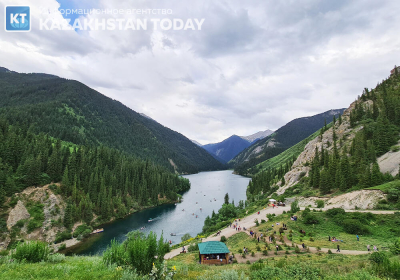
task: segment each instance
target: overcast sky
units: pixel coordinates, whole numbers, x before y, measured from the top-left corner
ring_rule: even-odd
[[[27,5],[31,6],[32,30],[28,33],[7,33],[0,27],[0,66],[19,72],[43,72],[78,80],[106,95],[123,103],[134,110],[145,114],[166,126],[204,144],[223,140],[233,134],[248,135],[261,130],[276,129],[295,118],[317,114],[331,109],[346,108],[362,91],[364,87],[371,88],[387,76],[395,64],[400,65],[400,1],[360,0],[356,1],[256,0],[211,1],[153,0],[149,1],[115,0],[34,0],[0,0],[0,23],[4,25],[4,5]],[[90,15],[89,18],[156,18],[205,19],[201,30],[156,31],[152,29],[131,31],[39,31],[40,9],[45,8],[51,10],[59,8],[82,8],[145,9],[149,8],[172,9],[172,15]]]

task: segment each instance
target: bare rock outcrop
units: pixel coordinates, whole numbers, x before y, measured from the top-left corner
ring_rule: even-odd
[[[337,196],[331,198],[323,197],[325,198],[313,197],[309,197],[307,198],[301,197],[298,199],[300,207],[307,207],[311,205],[311,207],[316,207],[316,200],[323,200],[325,203],[325,209],[337,208],[341,208],[350,210],[355,209],[373,209],[380,199],[386,199],[386,195],[382,192],[378,190],[359,190]]]
[[[319,153],[323,148],[329,151],[333,149],[333,129],[332,127],[323,133],[322,137],[319,136],[307,143],[305,147],[303,152],[301,153],[293,164],[291,170],[284,175],[285,181],[285,185],[280,187],[277,192],[278,195],[282,194],[289,188],[293,186],[298,183],[303,176],[307,176],[310,169],[309,165],[315,156],[315,151],[317,147]],[[350,146],[351,141],[355,135],[362,127],[358,127],[357,129],[352,129],[350,126],[350,112],[355,108],[355,102],[353,102],[348,109],[345,110],[342,115],[342,122],[340,125],[336,121],[335,128],[335,132],[338,139],[343,139],[342,143],[342,147],[339,147],[339,142],[336,146],[341,149],[345,145]],[[365,106],[370,106],[367,101]]]
[[[12,230],[10,229],[19,221],[24,219],[28,219],[30,218],[30,214],[29,213],[24,205],[21,200],[18,200],[18,201],[15,207],[10,211],[7,221],[7,226],[8,230]]]
[[[389,151],[377,159],[379,165],[381,173],[389,173],[393,176],[397,175],[399,171],[400,157],[400,150],[398,151]],[[400,145],[400,142],[397,144]]]

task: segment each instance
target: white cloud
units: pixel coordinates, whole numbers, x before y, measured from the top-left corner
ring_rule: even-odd
[[[144,113],[164,125],[204,144],[223,140],[233,134],[246,135],[269,128],[276,129],[295,118],[320,113],[326,110],[347,107],[365,87],[374,87],[377,82],[388,76],[390,68],[395,64],[400,64],[400,18],[396,13],[400,7],[399,1],[321,1],[315,0],[287,1],[261,0],[220,2],[195,0],[190,2],[157,0],[153,1],[120,1],[93,0],[82,4],[82,8],[116,8],[158,8],[173,9],[173,14],[164,17],[175,18],[206,18],[201,31],[95,31],[85,32],[63,31],[41,31],[33,28],[31,33],[7,33],[0,29],[0,65],[19,72],[43,72],[78,80],[112,98],[119,100],[136,111]],[[38,0],[30,3],[34,21],[38,20],[38,9],[44,7],[56,9],[60,6],[55,0]],[[0,22],[4,22],[2,11],[7,2],[0,0]],[[149,18],[158,16],[125,15],[125,17]],[[23,5],[24,1],[15,0],[12,4]],[[79,1],[73,1],[74,8],[79,7]],[[106,15],[90,15],[91,19]]]

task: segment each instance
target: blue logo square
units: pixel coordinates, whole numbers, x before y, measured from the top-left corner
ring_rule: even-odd
[[[10,32],[27,32],[31,30],[31,26],[30,7],[28,6],[6,6],[5,13],[5,31]]]

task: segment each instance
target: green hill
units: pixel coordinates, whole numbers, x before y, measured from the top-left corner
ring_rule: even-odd
[[[103,145],[121,150],[144,159],[148,159],[169,169],[181,173],[193,173],[205,170],[224,169],[223,165],[216,160],[203,149],[197,146],[184,136],[163,126],[156,122],[139,114],[117,101],[107,97],[79,82],[45,74],[23,74],[0,68],[0,116],[8,120],[12,125],[16,124],[29,128],[36,133],[43,132],[57,138],[77,144],[96,146]]]

